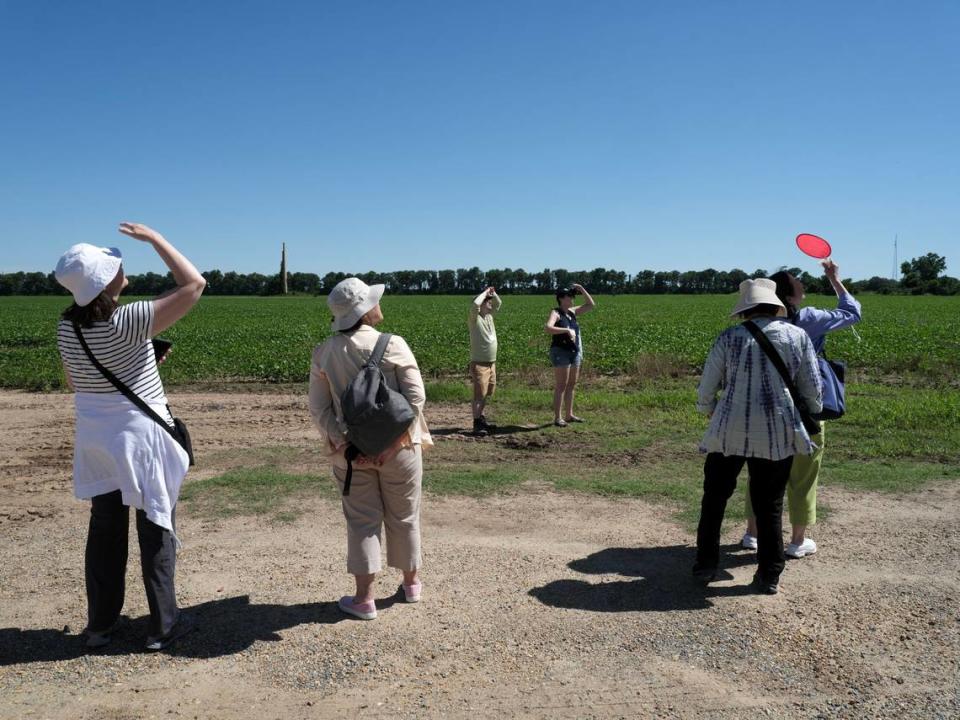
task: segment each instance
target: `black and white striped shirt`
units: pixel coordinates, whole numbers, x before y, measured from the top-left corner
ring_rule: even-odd
[[[96,359],[138,396],[150,403],[166,403],[166,397],[159,373],[151,340],[154,316],[154,305],[152,301],[138,301],[118,307],[108,321],[94,323],[90,328],[80,328],[85,340]],[[58,347],[76,392],[121,394],[110,381],[106,379],[90,361],[76,336],[72,323],[62,319],[58,326]]]

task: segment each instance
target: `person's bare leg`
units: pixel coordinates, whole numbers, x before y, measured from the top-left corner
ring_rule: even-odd
[[[569,420],[574,417],[573,408],[573,404],[576,384],[579,376],[580,368],[576,366],[571,366],[569,377],[565,390],[564,397],[564,403],[566,410],[565,419]]]
[[[555,367],[554,416],[555,422],[562,420],[562,405],[571,369],[568,365],[567,367]]]
[[[372,585],[376,575],[372,572],[371,574],[355,575],[356,589],[356,593],[354,597],[354,602],[358,604],[374,600],[373,596]]]
[[[805,536],[806,525],[792,525],[792,536],[791,543],[798,545],[802,544],[804,542]]]

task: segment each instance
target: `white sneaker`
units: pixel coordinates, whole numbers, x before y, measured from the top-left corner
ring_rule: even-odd
[[[811,538],[805,538],[803,542],[799,544],[789,543],[784,553],[789,557],[799,559],[817,552],[817,545]]]
[[[742,548],[750,550],[756,550],[758,546],[758,542],[756,536],[752,535],[748,533],[745,533],[740,543]]]

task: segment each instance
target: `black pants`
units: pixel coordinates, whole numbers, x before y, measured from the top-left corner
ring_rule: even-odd
[[[85,569],[88,606],[88,630],[102,632],[108,630],[118,619],[124,603],[126,569],[128,550],[129,507],[123,504],[120,490],[92,497],[91,517],[85,555]],[[136,524],[140,549],[142,574],[150,612],[148,635],[154,637],[166,635],[176,622],[178,615],[174,584],[175,562],[175,546],[172,533],[149,521],[142,510],[136,510]]]
[[[782,535],[782,519],[783,499],[793,460],[792,456],[783,460],[775,461],[760,458],[736,456],[725,456],[719,453],[709,453],[704,464],[704,489],[697,535],[697,563],[704,566],[717,567],[719,559],[720,532],[727,502],[736,488],[737,478],[745,463],[748,467],[750,496],[756,518],[758,549],[758,574],[764,582],[776,582],[784,569],[785,559]]]

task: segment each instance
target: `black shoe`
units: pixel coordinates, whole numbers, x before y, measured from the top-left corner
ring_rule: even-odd
[[[196,628],[195,624],[191,617],[185,614],[181,614],[174,626],[167,634],[160,637],[148,637],[145,646],[146,650],[152,652],[160,651]]]
[[[751,583],[751,586],[757,594],[776,595],[779,591],[779,580],[771,581],[762,580],[759,574],[755,574]]]
[[[473,420],[473,435],[482,437],[487,435],[487,430],[480,418],[478,418]]]
[[[481,415],[479,419],[482,425],[486,430],[491,431],[497,428],[496,424],[489,422],[484,415]]]
[[[694,578],[698,581],[704,584],[708,584],[716,579],[718,572],[718,567],[711,565],[704,565],[697,563],[693,566],[692,573]]]

